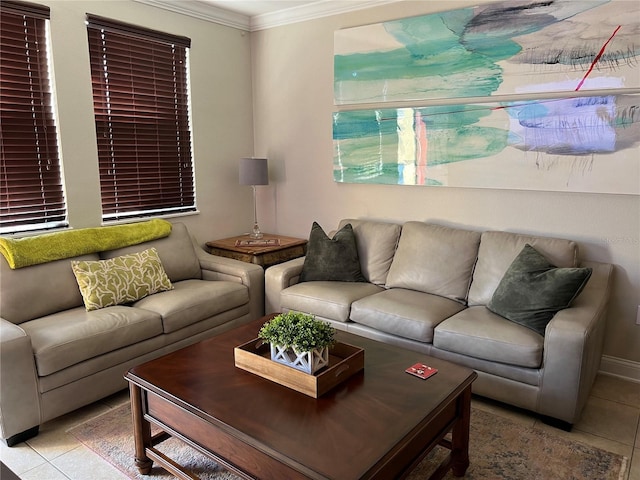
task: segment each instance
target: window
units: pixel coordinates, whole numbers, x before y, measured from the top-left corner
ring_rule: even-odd
[[[47,22],[49,18],[49,7],[3,0],[0,6],[0,127],[0,233],[5,233],[68,226],[62,182],[47,55]]]
[[[87,21],[99,163],[103,220],[113,220],[181,212],[195,211],[195,202],[188,101],[188,59],[189,39],[166,34],[91,15],[87,15]]]

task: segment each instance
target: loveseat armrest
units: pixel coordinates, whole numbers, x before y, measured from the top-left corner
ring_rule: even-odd
[[[252,320],[264,316],[264,271],[261,266],[236,260],[207,253],[201,247],[197,246],[196,251],[202,272],[202,280],[225,280],[229,282],[236,282],[246,286],[249,290],[249,313]]]
[[[280,292],[292,285],[298,283],[303,266],[305,257],[300,257],[269,267],[265,273],[265,312],[270,313],[281,312]]]
[[[36,432],[41,420],[37,381],[37,376],[31,340],[27,333],[19,326],[0,317],[0,430],[1,438],[10,446],[33,435],[25,433],[31,430]]]
[[[593,272],[586,286],[570,307],[557,313],[547,326],[545,335],[541,384],[538,412],[573,424],[579,420],[581,412],[586,402],[600,365],[603,350],[608,304],[610,295],[613,265],[594,262],[584,262],[581,266],[593,268]]]
[[[250,310],[250,319],[256,319],[264,316],[264,271],[261,266],[229,258],[209,254],[197,245],[195,248],[202,272],[202,279],[216,281],[214,280],[230,281],[240,283],[248,287],[249,292]]]

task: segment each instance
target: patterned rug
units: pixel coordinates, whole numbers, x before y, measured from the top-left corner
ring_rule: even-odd
[[[624,480],[627,468],[627,458],[622,456],[580,443],[568,440],[552,433],[534,428],[529,428],[505,418],[477,409],[472,409],[470,435],[470,456],[471,464],[464,478],[474,480],[486,479],[505,480]],[[174,477],[155,464],[150,475],[140,475],[135,467],[130,406],[126,404],[73,428],[68,432],[86,446],[132,479],[147,479],[168,480]],[[203,480],[239,480],[237,477],[179,440],[169,439],[156,447]],[[426,479],[448,451],[441,447],[436,447],[418,466],[409,477],[410,480]],[[445,478],[454,479],[450,471]]]

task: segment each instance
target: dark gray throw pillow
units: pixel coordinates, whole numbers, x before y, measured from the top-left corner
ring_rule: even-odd
[[[580,293],[590,277],[592,272],[592,268],[559,268],[554,266],[541,254],[527,243],[524,248],[514,260],[501,280],[491,300],[487,306],[491,311],[507,319],[527,327],[544,336],[546,326],[558,311],[569,307],[574,298]]]
[[[366,282],[366,278],[362,275],[355,238],[351,224],[347,224],[336,233],[333,238],[329,238],[317,222],[313,222],[301,275],[300,282],[311,281],[333,281],[356,282]]]

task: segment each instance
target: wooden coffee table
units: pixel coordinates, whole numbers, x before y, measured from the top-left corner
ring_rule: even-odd
[[[156,449],[155,445],[169,436],[177,437],[240,476],[249,479],[402,479],[439,443],[452,451],[431,478],[442,478],[450,468],[456,476],[462,476],[469,465],[468,447],[471,385],[477,375],[470,369],[403,349],[342,332],[337,333],[338,341],[364,348],[366,368],[317,399],[265,379],[234,366],[233,348],[256,337],[267,317],[133,368],[125,375],[130,384],[135,440],[135,460],[141,474],[148,474],[154,461],[181,479],[197,479]],[[403,370],[417,362],[423,362],[439,369],[438,373],[425,381],[410,375]],[[151,423],[158,425],[164,433],[151,437]],[[449,431],[453,432],[449,442],[444,437]]]

